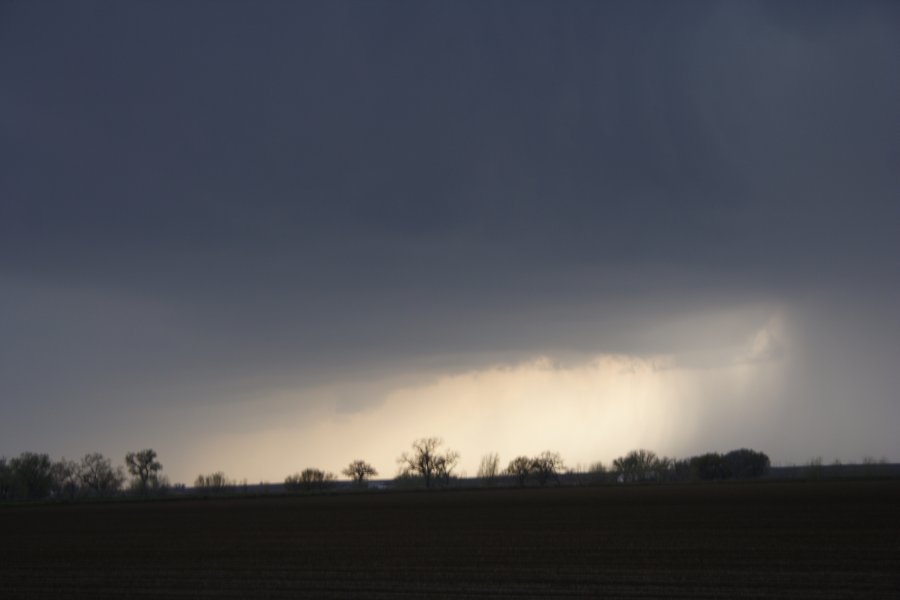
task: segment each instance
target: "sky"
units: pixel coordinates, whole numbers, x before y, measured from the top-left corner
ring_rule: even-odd
[[[439,436],[462,455],[458,471],[473,476],[483,453],[498,452],[503,464],[517,455],[559,450],[569,467],[607,461],[640,446],[674,457],[749,446],[767,453],[775,464],[900,456],[900,3],[857,2],[549,2],[25,2],[0,2],[0,456],[35,450],[73,459],[97,450],[119,461],[129,449],[155,448],[170,480],[190,483],[197,474],[221,470],[234,479],[275,482],[308,466],[338,472],[353,458],[367,459],[387,478],[397,474],[396,458],[418,437]]]

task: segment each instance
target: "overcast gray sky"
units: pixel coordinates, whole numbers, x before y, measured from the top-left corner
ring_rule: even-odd
[[[473,472],[481,453],[497,449],[504,461],[519,453],[559,448],[570,464],[607,460],[640,444],[671,455],[751,445],[780,462],[873,456],[900,460],[900,8],[897,2],[20,2],[0,2],[0,455],[35,450],[74,457],[96,449],[116,458],[137,447],[156,447],[171,478],[189,482],[200,470],[274,481],[309,465],[337,470],[352,458],[370,458],[386,477],[413,437],[438,434],[463,453],[463,468]]]

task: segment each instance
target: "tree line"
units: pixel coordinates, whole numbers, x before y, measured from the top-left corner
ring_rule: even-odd
[[[770,469],[770,459],[765,453],[744,448],[723,453],[707,453],[682,459],[667,458],[645,449],[634,450],[614,460],[609,467],[600,462],[595,463],[586,470],[579,468],[567,469],[560,453],[548,450],[531,457],[523,455],[515,457],[502,469],[498,453],[490,453],[483,456],[478,469],[477,482],[486,485],[495,485],[504,482],[519,486],[573,483],[621,483],[699,481],[760,478]],[[423,487],[427,489],[447,486],[458,479],[454,474],[460,455],[455,450],[443,448],[443,440],[438,437],[426,437],[414,441],[410,449],[398,458],[399,471],[393,482],[396,487]],[[308,469],[297,475],[290,476],[284,481],[287,490],[311,490],[329,488],[336,480],[333,475],[316,469]],[[365,487],[366,480],[377,473],[367,462],[358,459],[342,472],[356,484]]]
[[[498,455],[494,453],[486,455],[481,460],[477,477],[484,483],[492,484],[504,477],[511,483],[518,486],[532,485],[545,486],[551,483],[559,485],[564,483],[579,484],[702,481],[757,478],[765,475],[770,467],[770,459],[764,453],[748,449],[733,450],[724,454],[708,453],[683,459],[667,458],[647,449],[637,449],[615,459],[609,467],[598,461],[586,469],[579,467],[567,469],[559,452],[545,451],[535,456],[517,456],[510,461],[505,469],[501,469]]]
[[[707,453],[682,459],[667,458],[645,449],[634,450],[616,459],[608,466],[599,461],[586,468],[567,468],[560,453],[548,450],[533,456],[517,455],[502,468],[498,453],[485,454],[481,459],[475,483],[483,485],[545,486],[549,485],[723,480],[758,478],[769,472],[770,460],[764,453],[744,448],[724,453]],[[184,485],[172,486],[161,472],[163,468],[153,448],[126,453],[123,465],[114,466],[110,459],[99,453],[88,453],[79,461],[62,460],[52,461],[48,455],[28,452],[10,459],[0,458],[0,501],[22,501],[52,499],[106,498],[126,493],[138,496],[165,494],[174,488],[184,490]],[[455,473],[461,454],[446,447],[440,437],[425,437],[413,441],[410,449],[397,457],[398,471],[392,487],[422,487],[428,489],[446,487],[461,480]],[[311,467],[284,478],[284,491],[291,492],[326,490],[336,485],[338,480],[333,473]],[[192,485],[199,493],[212,493],[238,489],[240,484],[227,478],[223,471],[198,475]],[[370,479],[378,475],[377,470],[365,460],[355,459],[341,472],[356,488],[367,489]]]
[[[50,498],[72,500],[79,498],[105,498],[114,496],[125,490],[137,495],[163,493],[170,487],[167,479],[160,474],[162,467],[154,450],[146,449],[126,453],[123,466],[114,466],[111,460],[99,453],[88,453],[77,462],[63,458],[53,462],[47,454],[26,452],[8,460],[0,456],[0,501],[14,501],[41,500]]]

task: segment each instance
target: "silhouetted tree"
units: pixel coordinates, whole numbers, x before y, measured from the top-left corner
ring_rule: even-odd
[[[232,484],[221,470],[207,475],[199,474],[194,482],[194,487],[203,491],[210,492],[221,492]]]
[[[284,481],[285,489],[291,491],[303,490],[308,491],[326,489],[334,484],[334,475],[315,468],[308,468],[297,474],[287,476]]]
[[[13,474],[6,458],[4,457],[0,457],[0,501],[12,500],[13,486]]]
[[[499,455],[496,453],[488,453],[482,457],[478,471],[477,476],[484,484],[493,485],[499,473]]]
[[[682,481],[687,481],[696,479],[696,475],[693,470],[689,459],[678,459],[673,462],[673,475],[675,480]]]
[[[159,478],[158,474],[162,467],[161,463],[157,460],[157,455],[154,449],[146,449],[138,451],[126,453],[125,462],[128,471],[134,478],[132,488],[140,492],[146,492],[151,489],[155,489],[159,487]]]
[[[448,450],[442,455],[436,456],[434,462],[433,483],[444,485],[449,485],[452,476],[452,472],[458,461],[458,453]]]
[[[25,452],[11,459],[8,464],[11,476],[11,499],[26,500],[34,500],[43,499],[49,496],[53,485],[52,464],[48,455],[29,452]]]
[[[379,475],[374,467],[363,460],[358,459],[351,462],[346,469],[343,470],[342,473],[353,480],[356,485],[362,487],[366,485],[366,480],[367,478]]]
[[[664,456],[655,459],[652,467],[653,479],[661,482],[670,481],[675,479],[675,460]]]
[[[710,452],[692,457],[690,459],[690,466],[696,478],[703,481],[717,480],[730,478],[731,474],[727,463],[722,455],[714,452]]]
[[[119,491],[125,478],[124,472],[121,467],[113,468],[111,461],[99,453],[89,453],[84,456],[79,467],[79,476],[82,487],[90,494],[102,497],[109,496]]]
[[[301,490],[302,486],[301,477],[299,473],[286,476],[284,482],[284,490],[292,492]]]
[[[51,464],[52,492],[54,497],[71,500],[77,496],[79,489],[79,467],[78,463],[63,458]]]
[[[519,456],[511,460],[506,469],[505,473],[515,478],[515,481],[518,486],[524,486],[528,477],[532,471],[532,459],[525,456]]]
[[[748,449],[731,450],[724,455],[712,452],[691,457],[688,461],[692,478],[706,481],[736,478],[751,478],[760,477],[767,473],[769,468],[769,457],[763,453]],[[679,463],[676,466],[679,471],[684,471],[684,465]]]
[[[558,453],[550,451],[544,451],[536,457],[532,459],[531,468],[541,486],[545,486],[551,479],[559,483],[558,473],[564,469],[564,465],[561,457]]]
[[[421,476],[426,488],[429,488],[436,483],[448,483],[453,470],[458,462],[459,454],[453,450],[439,451],[439,447],[443,444],[443,440],[437,437],[416,439],[412,444],[412,452],[404,453],[398,459],[402,474]]]
[[[764,453],[745,448],[730,451],[724,456],[724,460],[727,464],[732,477],[741,479],[746,478],[756,478],[761,477],[768,472],[770,465],[769,457]]]
[[[654,452],[643,449],[638,449],[630,452],[624,456],[614,460],[613,465],[617,473],[623,482],[633,482],[646,481],[656,479],[657,473],[656,473],[658,457]]]

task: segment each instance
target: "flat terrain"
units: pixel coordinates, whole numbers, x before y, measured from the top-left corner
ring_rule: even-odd
[[[900,598],[900,480],[648,486],[355,494],[0,507],[0,598],[129,597],[168,598],[213,597],[598,597],[727,597]]]

